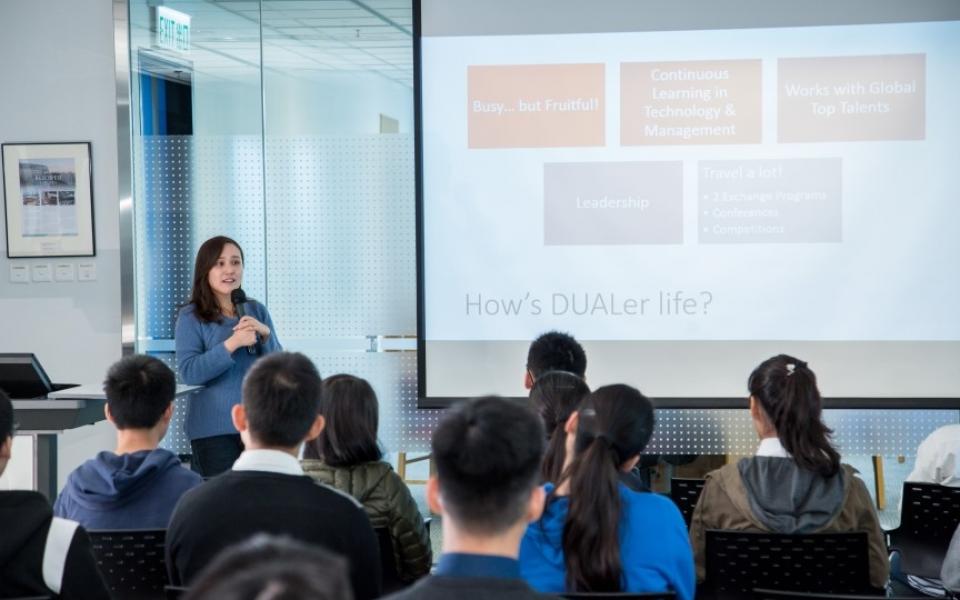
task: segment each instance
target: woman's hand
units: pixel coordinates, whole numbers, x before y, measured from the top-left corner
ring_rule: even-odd
[[[224,341],[224,345],[230,354],[237,350],[238,348],[252,346],[257,342],[257,333],[255,329],[251,327],[238,328],[234,327],[234,333],[228,339]]]
[[[234,328],[234,332],[235,332],[245,329],[251,329],[257,333],[263,341],[271,335],[271,329],[253,317],[249,316],[245,316],[240,319],[238,323]]]

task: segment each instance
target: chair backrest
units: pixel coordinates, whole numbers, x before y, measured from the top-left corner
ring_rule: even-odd
[[[876,600],[879,594],[867,595],[852,595],[796,592],[760,589],[755,589],[753,595],[753,600]],[[926,600],[930,597],[922,596],[895,596],[895,600]]]
[[[178,600],[186,594],[189,590],[189,588],[180,586],[175,586],[167,585],[164,589],[164,594],[165,600]]]
[[[382,591],[384,595],[401,590],[405,586],[400,577],[393,547],[393,540],[389,529],[384,527],[374,528],[377,538],[379,546],[380,561],[381,569]]]
[[[607,593],[592,593],[588,592],[566,593],[560,594],[560,597],[570,599],[598,600],[605,599],[628,600],[675,600],[676,596],[675,592],[658,592],[636,593],[625,592]]]
[[[706,480],[700,479],[695,479],[671,478],[670,493],[671,498],[680,510],[687,526],[689,528],[694,510],[696,506]]]
[[[169,584],[164,555],[165,530],[93,530],[88,532],[94,554],[101,572],[113,597],[127,599],[164,599],[164,587]]]
[[[809,534],[786,534],[714,530],[706,530],[706,586],[716,598],[748,598],[755,588],[825,593],[854,594],[869,594],[875,591],[870,585],[867,536],[866,532]]]
[[[939,578],[942,564],[952,536],[960,522],[960,489],[933,484],[905,482],[903,487],[901,525],[890,533],[890,549],[900,551],[900,568],[904,573],[929,578]]]

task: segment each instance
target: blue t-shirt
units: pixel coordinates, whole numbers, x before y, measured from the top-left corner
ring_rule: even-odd
[[[685,523],[679,510],[670,499],[653,493],[632,491],[621,483],[619,487],[621,502],[620,527],[620,558],[623,576],[623,592],[654,592],[674,590],[679,600],[694,600],[695,574],[693,556]],[[549,593],[561,593],[566,591],[564,557],[562,545],[563,528],[569,505],[569,497],[555,497],[547,506],[540,520],[529,525],[521,542],[519,557],[521,576],[537,591]],[[552,484],[547,484],[544,489],[548,495],[554,490]]]
[[[231,417],[231,407],[241,402],[241,389],[244,376],[259,356],[248,352],[247,347],[241,347],[230,355],[223,343],[233,334],[233,329],[240,320],[236,317],[222,317],[220,322],[203,322],[196,316],[194,305],[190,304],[180,309],[175,330],[176,356],[178,370],[182,382],[189,385],[204,385],[204,388],[190,395],[187,400],[186,432],[190,440],[236,433]],[[269,327],[271,334],[261,345],[263,354],[281,350],[274,325],[265,307],[254,299],[246,302],[247,314]]]

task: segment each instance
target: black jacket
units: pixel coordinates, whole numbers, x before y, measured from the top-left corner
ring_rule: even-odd
[[[53,518],[52,510],[45,497],[34,491],[0,491],[0,582],[0,597],[35,596],[49,595],[56,598],[90,600],[109,599],[109,594],[97,568],[86,532],[74,522]]]
[[[167,564],[172,585],[188,586],[200,571],[222,550],[259,533],[286,535],[303,542],[317,545],[341,555],[350,562],[350,578],[356,600],[376,599],[380,594],[381,582],[378,542],[366,514],[356,501],[346,494],[316,483],[309,477],[261,471],[228,471],[187,492],[182,496],[173,513],[166,537]]]

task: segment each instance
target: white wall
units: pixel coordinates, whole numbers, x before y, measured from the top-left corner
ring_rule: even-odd
[[[73,263],[94,261],[98,278],[92,282],[12,284],[9,280],[9,265],[53,262],[41,259],[6,259],[4,228],[0,228],[0,317],[0,352],[35,352],[54,382],[101,382],[108,366],[120,357],[120,300],[116,99],[112,2],[107,0],[4,0],[0,2],[0,142],[88,141],[92,142],[94,214],[97,256],[91,259],[61,259]],[[111,428],[102,423],[97,426],[80,428],[64,436],[59,446],[60,478],[96,450],[113,445]]]

